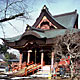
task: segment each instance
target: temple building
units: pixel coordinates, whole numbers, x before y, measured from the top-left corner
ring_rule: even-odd
[[[21,35],[10,38],[7,38],[3,39],[4,43],[8,46],[15,49],[19,50],[20,54],[19,67],[21,70],[21,65],[25,62],[26,64],[32,62],[36,63],[36,64],[40,63],[41,65],[42,68],[45,65],[51,65],[51,68],[53,68],[54,60],[54,53],[55,55],[53,47],[55,41],[55,37],[60,35],[64,35],[68,29],[71,30],[78,29],[78,17],[77,10],[76,10],[72,12],[62,14],[58,15],[54,15],[54,16],[51,14],[45,4],[44,7],[43,7],[39,16],[36,20],[35,23],[31,26],[27,25],[25,32],[22,34]],[[49,54],[51,57],[50,59],[48,56]]]

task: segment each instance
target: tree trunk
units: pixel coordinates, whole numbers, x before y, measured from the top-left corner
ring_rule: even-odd
[[[71,79],[74,75],[74,71],[73,73],[74,66],[72,60],[71,61],[71,67],[70,65],[71,71]],[[71,54],[70,57],[72,58]]]

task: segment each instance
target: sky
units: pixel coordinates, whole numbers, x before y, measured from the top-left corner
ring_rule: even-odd
[[[4,24],[5,28],[4,26],[4,30],[6,37],[9,37],[7,38],[15,36],[22,34],[25,30],[26,26],[26,24],[29,24],[31,27],[33,25],[40,13],[43,6],[46,5],[47,6],[49,11],[52,15],[56,15],[66,13],[75,11],[76,8],[77,10],[77,12],[80,16],[80,0],[30,0],[32,1],[28,0],[30,1],[25,2],[28,3],[28,9],[33,11],[30,13],[31,19],[27,20],[25,24],[23,21],[16,21],[14,20],[10,22],[14,24],[14,25],[18,31],[17,31],[12,27],[8,24],[6,23]],[[2,29],[0,27],[0,38],[3,37]],[[80,28],[80,17],[78,21],[79,25],[79,30]],[[0,39],[0,44],[2,42]]]

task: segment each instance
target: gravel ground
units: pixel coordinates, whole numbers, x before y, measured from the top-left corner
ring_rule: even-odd
[[[51,78],[53,79],[43,78],[26,78],[22,79],[18,78],[14,79],[11,79],[7,77],[3,77],[1,78],[0,76],[0,80],[72,80],[70,78],[68,79],[62,79],[59,77],[55,79]]]
[[[53,79],[43,78],[36,78],[38,77],[34,78],[30,77],[32,78],[28,77],[15,77],[18,79],[12,79],[7,76],[3,74],[0,74],[0,80],[72,80],[70,78],[64,79],[60,79],[62,78],[58,77],[55,79],[51,78]],[[20,79],[21,78],[23,79]],[[75,80],[75,79],[74,78],[74,80]]]
[[[57,79],[51,78],[53,79],[43,78],[39,78],[35,77],[37,78],[32,78],[20,79],[17,80],[72,80],[69,78],[63,79],[59,77],[55,78]]]
[[[23,80],[72,80],[70,79],[59,79],[61,78],[57,79],[53,79],[41,78],[34,78],[30,79],[20,79]]]

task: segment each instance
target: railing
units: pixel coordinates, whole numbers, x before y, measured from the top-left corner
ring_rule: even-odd
[[[12,75],[19,76],[26,76],[31,73],[31,74],[35,74],[33,73],[38,70],[40,67],[41,69],[41,64],[33,64],[29,66],[24,68],[25,69],[22,69],[16,73]]]
[[[35,65],[31,65],[31,68],[29,65],[29,67],[25,69],[25,76],[27,76],[27,74],[31,73],[35,74],[33,73],[40,68],[41,68],[41,65],[33,64]]]
[[[28,63],[25,62],[21,65],[20,66],[18,62],[17,65],[15,62],[12,66],[12,70],[13,72],[18,71],[21,69],[23,69],[27,66],[31,66],[33,63],[34,62]]]

